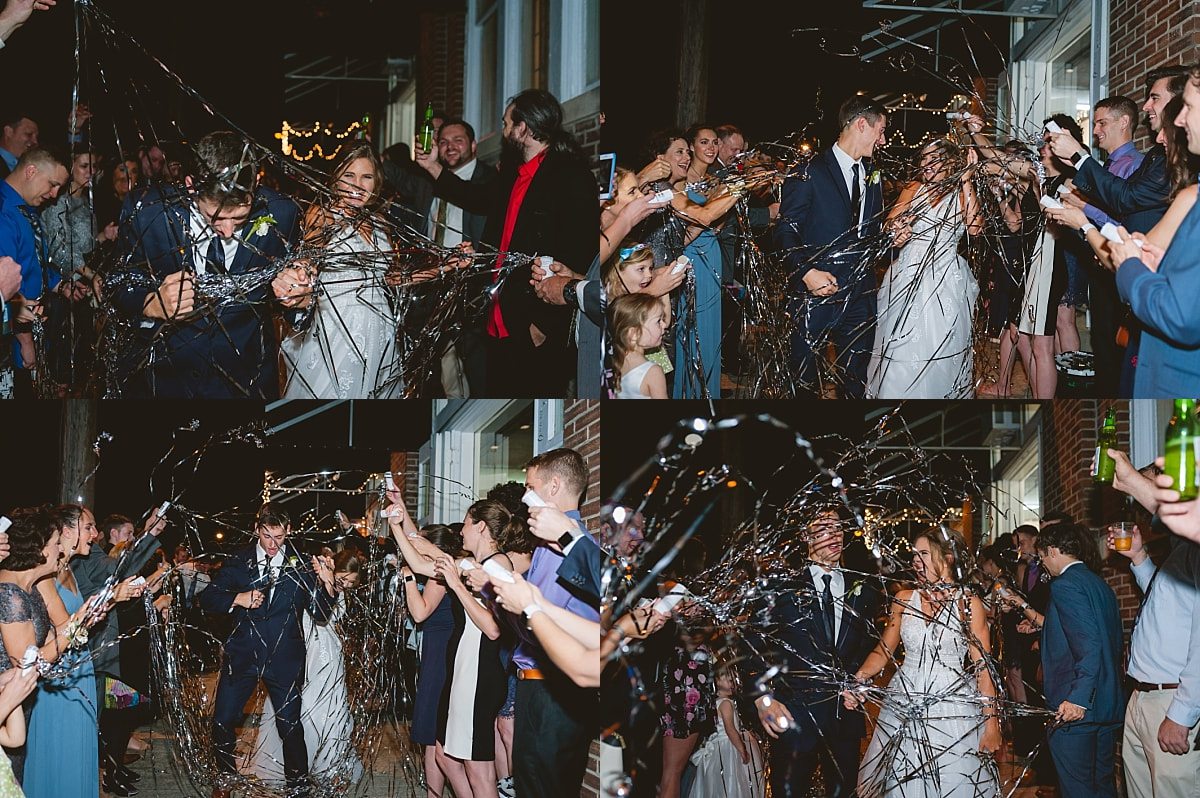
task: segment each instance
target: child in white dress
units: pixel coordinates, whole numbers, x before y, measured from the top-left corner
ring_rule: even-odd
[[[718,670],[716,683],[718,692],[717,711],[720,720],[715,731],[691,757],[691,762],[697,767],[690,798],[762,798],[765,793],[765,778],[762,753],[756,737],[741,728],[733,700],[734,680],[727,668]]]

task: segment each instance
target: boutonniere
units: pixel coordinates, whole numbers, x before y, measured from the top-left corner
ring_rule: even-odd
[[[267,232],[271,225],[277,224],[277,220],[271,215],[265,214],[258,217],[252,221],[249,237],[261,236]]]
[[[872,172],[869,177],[868,181],[870,185],[875,185],[879,183],[881,179],[881,171],[877,169]]]
[[[849,594],[854,597],[861,595],[863,588],[864,584],[864,580],[860,580],[854,584]]]
[[[285,567],[292,569],[298,568],[299,560],[298,556],[292,555],[286,562]]]

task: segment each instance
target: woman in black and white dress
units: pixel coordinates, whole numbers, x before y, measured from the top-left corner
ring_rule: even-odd
[[[448,649],[447,680],[439,710],[438,753],[448,778],[457,795],[475,798],[492,798],[497,795],[495,761],[495,721],[507,695],[507,676],[499,654],[501,629],[489,606],[465,584],[460,575],[460,565],[446,554],[435,558],[436,571],[454,597],[455,629]],[[486,500],[471,505],[464,519],[463,546],[473,557],[464,561],[476,568],[491,560],[511,572],[515,566],[504,552],[504,541],[523,536],[525,523],[498,501]]]

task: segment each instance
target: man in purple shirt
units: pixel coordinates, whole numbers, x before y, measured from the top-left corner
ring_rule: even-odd
[[[1113,96],[1101,100],[1095,107],[1094,135],[1097,146],[1110,153],[1105,167],[1106,171],[1122,179],[1128,178],[1141,164],[1145,154],[1138,151],[1133,144],[1133,135],[1137,125],[1138,111],[1136,103],[1127,97]],[[1119,220],[1110,216],[1102,209],[1086,201],[1082,206],[1086,216],[1099,227],[1106,223],[1121,224]]]
[[[578,687],[551,662],[522,617],[516,625],[521,639],[513,657],[518,670],[513,751],[514,792],[522,798],[562,798],[580,794],[590,742],[597,734],[599,723],[598,691]],[[587,487],[587,470],[582,457],[571,449],[556,449],[534,457],[527,465],[525,486],[546,504],[559,510],[579,524],[578,530],[566,530],[558,542],[544,543],[535,550],[526,580],[538,587],[547,602],[593,621],[599,621],[598,605],[557,574],[564,560],[562,549],[567,546],[595,546],[595,542],[584,532],[578,507]]]

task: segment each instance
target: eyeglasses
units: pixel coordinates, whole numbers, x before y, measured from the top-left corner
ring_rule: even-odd
[[[634,253],[640,250],[646,249],[647,245],[644,243],[638,243],[632,247],[624,248],[619,251],[619,259],[622,261],[626,260]]]

